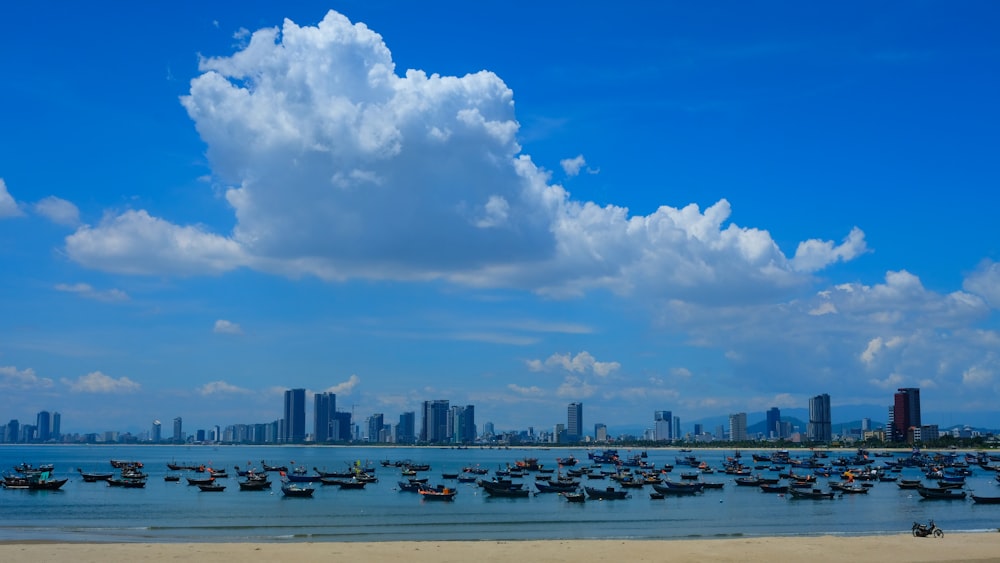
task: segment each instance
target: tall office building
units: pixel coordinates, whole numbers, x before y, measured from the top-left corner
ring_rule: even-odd
[[[921,428],[920,395],[919,388],[899,388],[895,394],[892,412],[892,437],[894,442],[902,442],[911,440],[910,428]]]
[[[746,413],[738,413],[729,415],[729,435],[731,441],[745,441],[748,439],[747,432],[747,417]]]
[[[154,420],[152,424],[150,438],[153,443],[159,443],[162,439],[162,423],[158,420]]]
[[[440,443],[447,442],[448,438],[449,418],[449,400],[423,401],[422,424],[420,434],[420,441],[428,443]]]
[[[184,439],[182,424],[182,417],[176,417],[173,421],[173,434],[172,439],[174,443],[183,443]]]
[[[607,441],[608,437],[607,432],[607,426],[603,423],[595,423],[595,440],[599,442],[603,442]]]
[[[51,416],[52,420],[50,437],[55,440],[61,440],[61,413],[57,412],[53,412]]]
[[[576,442],[583,439],[583,407],[582,403],[573,402],[568,405],[567,410],[567,424],[566,429],[567,437],[567,441],[572,442]]]
[[[305,389],[290,389],[285,391],[284,398],[284,443],[301,443],[305,441]]]
[[[809,441],[818,442],[830,442],[832,439],[832,430],[830,402],[830,398],[828,394],[823,394],[812,397],[809,401],[809,418],[806,436]]]
[[[681,433],[680,426],[681,424],[679,416],[673,416],[673,425],[671,434],[673,439],[678,440],[681,438]]]
[[[320,443],[334,440],[332,429],[334,413],[336,412],[336,397],[335,393],[325,392],[323,393],[318,393],[314,395],[314,441]]]
[[[36,438],[38,442],[45,442],[49,440],[51,436],[51,414],[47,411],[41,411],[37,413],[36,422],[37,433]]]
[[[467,405],[465,406],[457,406],[451,407],[450,425],[451,429],[450,442],[458,444],[470,444],[476,442],[475,410],[473,405]]]
[[[398,423],[395,434],[397,443],[409,444],[415,442],[416,438],[415,431],[415,412],[410,411],[400,414]]]
[[[765,437],[770,438],[782,438],[780,424],[780,411],[777,407],[773,407],[767,411],[766,416]]]
[[[383,413],[376,413],[369,417],[367,426],[368,442],[373,443],[378,443],[383,441],[382,431],[384,424],[384,417]]]
[[[653,439],[656,441],[669,441],[675,438],[672,431],[672,415],[671,411],[654,411],[654,432]]]

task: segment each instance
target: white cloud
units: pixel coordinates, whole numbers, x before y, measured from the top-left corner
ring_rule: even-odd
[[[507,388],[518,395],[529,397],[540,397],[545,396],[544,390],[537,386],[530,386],[526,387],[513,384],[508,384]]]
[[[54,223],[65,226],[74,227],[80,224],[79,211],[75,204],[66,200],[53,196],[49,196],[35,203],[34,208],[35,212],[45,217]]]
[[[216,180],[232,187],[225,193],[237,220],[231,235],[212,234],[199,226],[179,226],[137,210],[108,217],[96,227],[84,226],[66,240],[68,256],[85,266],[126,274],[215,274],[244,266],[288,276],[309,274],[330,280],[361,278],[409,280],[445,279],[474,286],[522,288],[553,296],[574,296],[596,289],[698,300],[716,297],[737,301],[769,295],[810,282],[809,274],[837,260],[849,260],[865,250],[863,233],[855,228],[841,245],[811,239],[801,244],[794,260],[788,260],[766,230],[730,224],[730,203],[723,199],[701,211],[697,205],[662,207],[648,216],[630,216],[626,208],[575,201],[526,155],[520,154],[512,91],[495,75],[486,71],[454,78],[411,69],[400,77],[381,35],[332,11],[316,26],[301,27],[286,19],[282,27],[258,30],[231,56],[204,59],[183,103],[205,143]],[[578,173],[585,163],[582,156],[564,163],[567,173]]]
[[[23,214],[17,203],[9,193],[4,180],[0,177],[0,219],[22,216]]]
[[[574,176],[578,175],[580,171],[586,164],[586,162],[582,154],[573,158],[560,160],[560,164],[567,176]]]
[[[58,291],[72,293],[79,295],[86,298],[106,302],[115,302],[128,301],[129,297],[127,293],[119,289],[98,290],[85,283],[77,283],[75,284],[57,284],[54,288]]]
[[[233,385],[221,380],[207,383],[201,386],[197,390],[197,392],[202,395],[231,394],[243,395],[253,393],[249,390]]]
[[[567,376],[562,384],[556,389],[556,396],[567,399],[581,399],[593,396],[598,388],[584,379],[573,376]]]
[[[60,380],[62,384],[67,386],[73,392],[81,393],[110,394],[127,393],[138,391],[141,386],[127,377],[113,378],[98,371],[79,377],[75,380],[64,378]]]
[[[568,372],[585,374],[589,373],[601,377],[605,377],[621,367],[619,362],[598,362],[589,352],[583,351],[574,356],[567,354],[554,354],[545,360],[529,360],[525,362],[530,371],[551,371],[555,369],[560,369]]]
[[[807,272],[815,272],[833,263],[840,261],[846,262],[868,252],[864,234],[859,228],[855,227],[848,235],[840,245],[836,245],[831,241],[824,241],[813,239],[801,242],[798,247],[792,262],[793,268],[798,271]]]
[[[20,370],[13,366],[0,366],[0,389],[11,390],[29,390],[48,389],[53,387],[54,383],[52,379],[39,377],[31,368]]]
[[[85,266],[117,273],[146,275],[167,273],[180,275],[217,274],[245,265],[246,258],[239,246],[234,241],[209,233],[199,226],[177,226],[151,216],[144,210],[130,211],[114,216],[105,217],[97,227],[83,226],[66,239],[66,249],[70,257]]]
[[[222,319],[218,319],[214,325],[213,332],[219,334],[227,334],[238,335],[243,334],[241,326],[237,323]]]
[[[346,395],[351,393],[361,380],[356,374],[352,374],[347,381],[339,383],[324,390],[324,392],[328,392],[338,394],[342,394]]]
[[[963,283],[963,288],[968,292],[979,296],[986,300],[993,308],[1000,308],[1000,263],[989,260],[985,260],[979,264],[974,272],[967,276]]]

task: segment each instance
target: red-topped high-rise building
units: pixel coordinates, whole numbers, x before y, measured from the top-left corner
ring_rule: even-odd
[[[918,388],[899,388],[894,396],[892,419],[892,437],[894,442],[908,442],[912,440],[911,428],[921,428],[920,393]]]

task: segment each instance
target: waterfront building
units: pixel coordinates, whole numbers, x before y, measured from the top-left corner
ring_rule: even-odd
[[[672,428],[671,437],[674,441],[680,439],[681,435],[681,431],[680,426],[681,424],[680,417],[676,415],[672,417]]]
[[[415,429],[415,412],[409,411],[399,415],[399,422],[396,427],[395,434],[396,443],[409,444],[416,442]]]
[[[830,398],[828,394],[823,394],[812,397],[809,401],[809,420],[806,433],[806,439],[813,442],[830,442],[832,439],[832,424],[830,404]]]
[[[162,423],[158,420],[153,420],[150,438],[153,443],[159,443],[162,439]]]
[[[37,428],[36,440],[40,442],[47,442],[51,436],[51,414],[47,411],[44,410],[37,413],[36,420],[36,430]]]
[[[283,441],[286,443],[303,443],[305,440],[305,389],[287,389],[284,394],[284,429]]]
[[[377,413],[369,416],[367,423],[367,435],[369,443],[378,443],[383,441],[381,434],[384,424],[384,417],[383,413]]]
[[[653,440],[658,441],[670,441],[674,438],[673,427],[673,419],[671,411],[654,411],[654,417]]]
[[[182,423],[182,417],[177,417],[173,419],[173,430],[172,441],[175,443],[183,443],[184,439]]]
[[[447,442],[448,437],[449,417],[450,404],[448,400],[423,401],[422,418],[422,422],[420,434],[420,441],[428,443],[442,443]]]
[[[62,436],[61,431],[61,414],[57,411],[52,413],[52,420],[51,427],[50,438],[54,440],[60,440]]]
[[[893,407],[891,411],[891,429],[894,442],[904,442],[913,443],[911,428],[921,428],[920,388],[899,388],[894,396]]]
[[[780,423],[780,409],[776,407],[772,407],[767,411],[766,416],[765,437],[768,438],[778,439],[782,438]]]
[[[577,442],[583,439],[583,407],[582,403],[575,402],[568,404],[567,413],[566,438],[567,442]]]
[[[608,439],[607,428],[605,424],[601,423],[595,423],[595,440],[599,442],[606,442]]]
[[[333,440],[332,426],[335,412],[336,412],[336,394],[328,392],[314,394],[314,441],[318,443],[328,442]]]
[[[731,441],[745,441],[748,439],[747,430],[747,416],[745,412],[738,413],[729,415],[729,435]]]
[[[470,444],[476,442],[475,409],[473,405],[460,406],[455,406],[450,408],[450,433],[449,437],[451,442],[457,444]]]

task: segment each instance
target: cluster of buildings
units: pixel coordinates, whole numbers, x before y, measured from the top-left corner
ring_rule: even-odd
[[[337,411],[336,394],[328,392],[314,393],[312,399],[312,426],[307,425],[307,394],[305,389],[289,389],[284,392],[283,417],[268,423],[216,426],[186,434],[181,416],[173,419],[172,434],[165,435],[160,420],[154,420],[150,431],[137,436],[108,432],[100,435],[64,436],[60,433],[61,413],[44,411],[38,412],[35,426],[12,420],[0,428],[0,443],[94,442],[298,444],[313,443],[350,443],[441,444],[467,445],[477,443],[543,443],[566,444],[609,441],[607,425],[595,423],[593,436],[584,433],[582,402],[572,402],[567,405],[566,421],[544,431],[527,430],[497,433],[491,422],[484,423],[482,433],[477,432],[474,405],[451,405],[448,400],[424,400],[419,411],[402,412],[395,423],[388,421],[383,413],[371,414],[360,424],[354,421],[353,412]],[[749,432],[746,412],[728,415],[728,424],[708,433],[702,424],[695,423],[691,432],[682,434],[680,418],[668,410],[653,411],[653,426],[634,439],[657,442],[690,442],[779,440],[826,444],[840,438],[914,444],[936,440],[940,436],[937,425],[922,425],[919,388],[899,388],[888,411],[888,424],[883,428],[873,428],[870,419],[862,419],[860,428],[851,430],[852,436],[834,436],[829,394],[822,394],[809,398],[805,432],[788,420],[783,420],[777,406],[767,410],[763,431]]]

